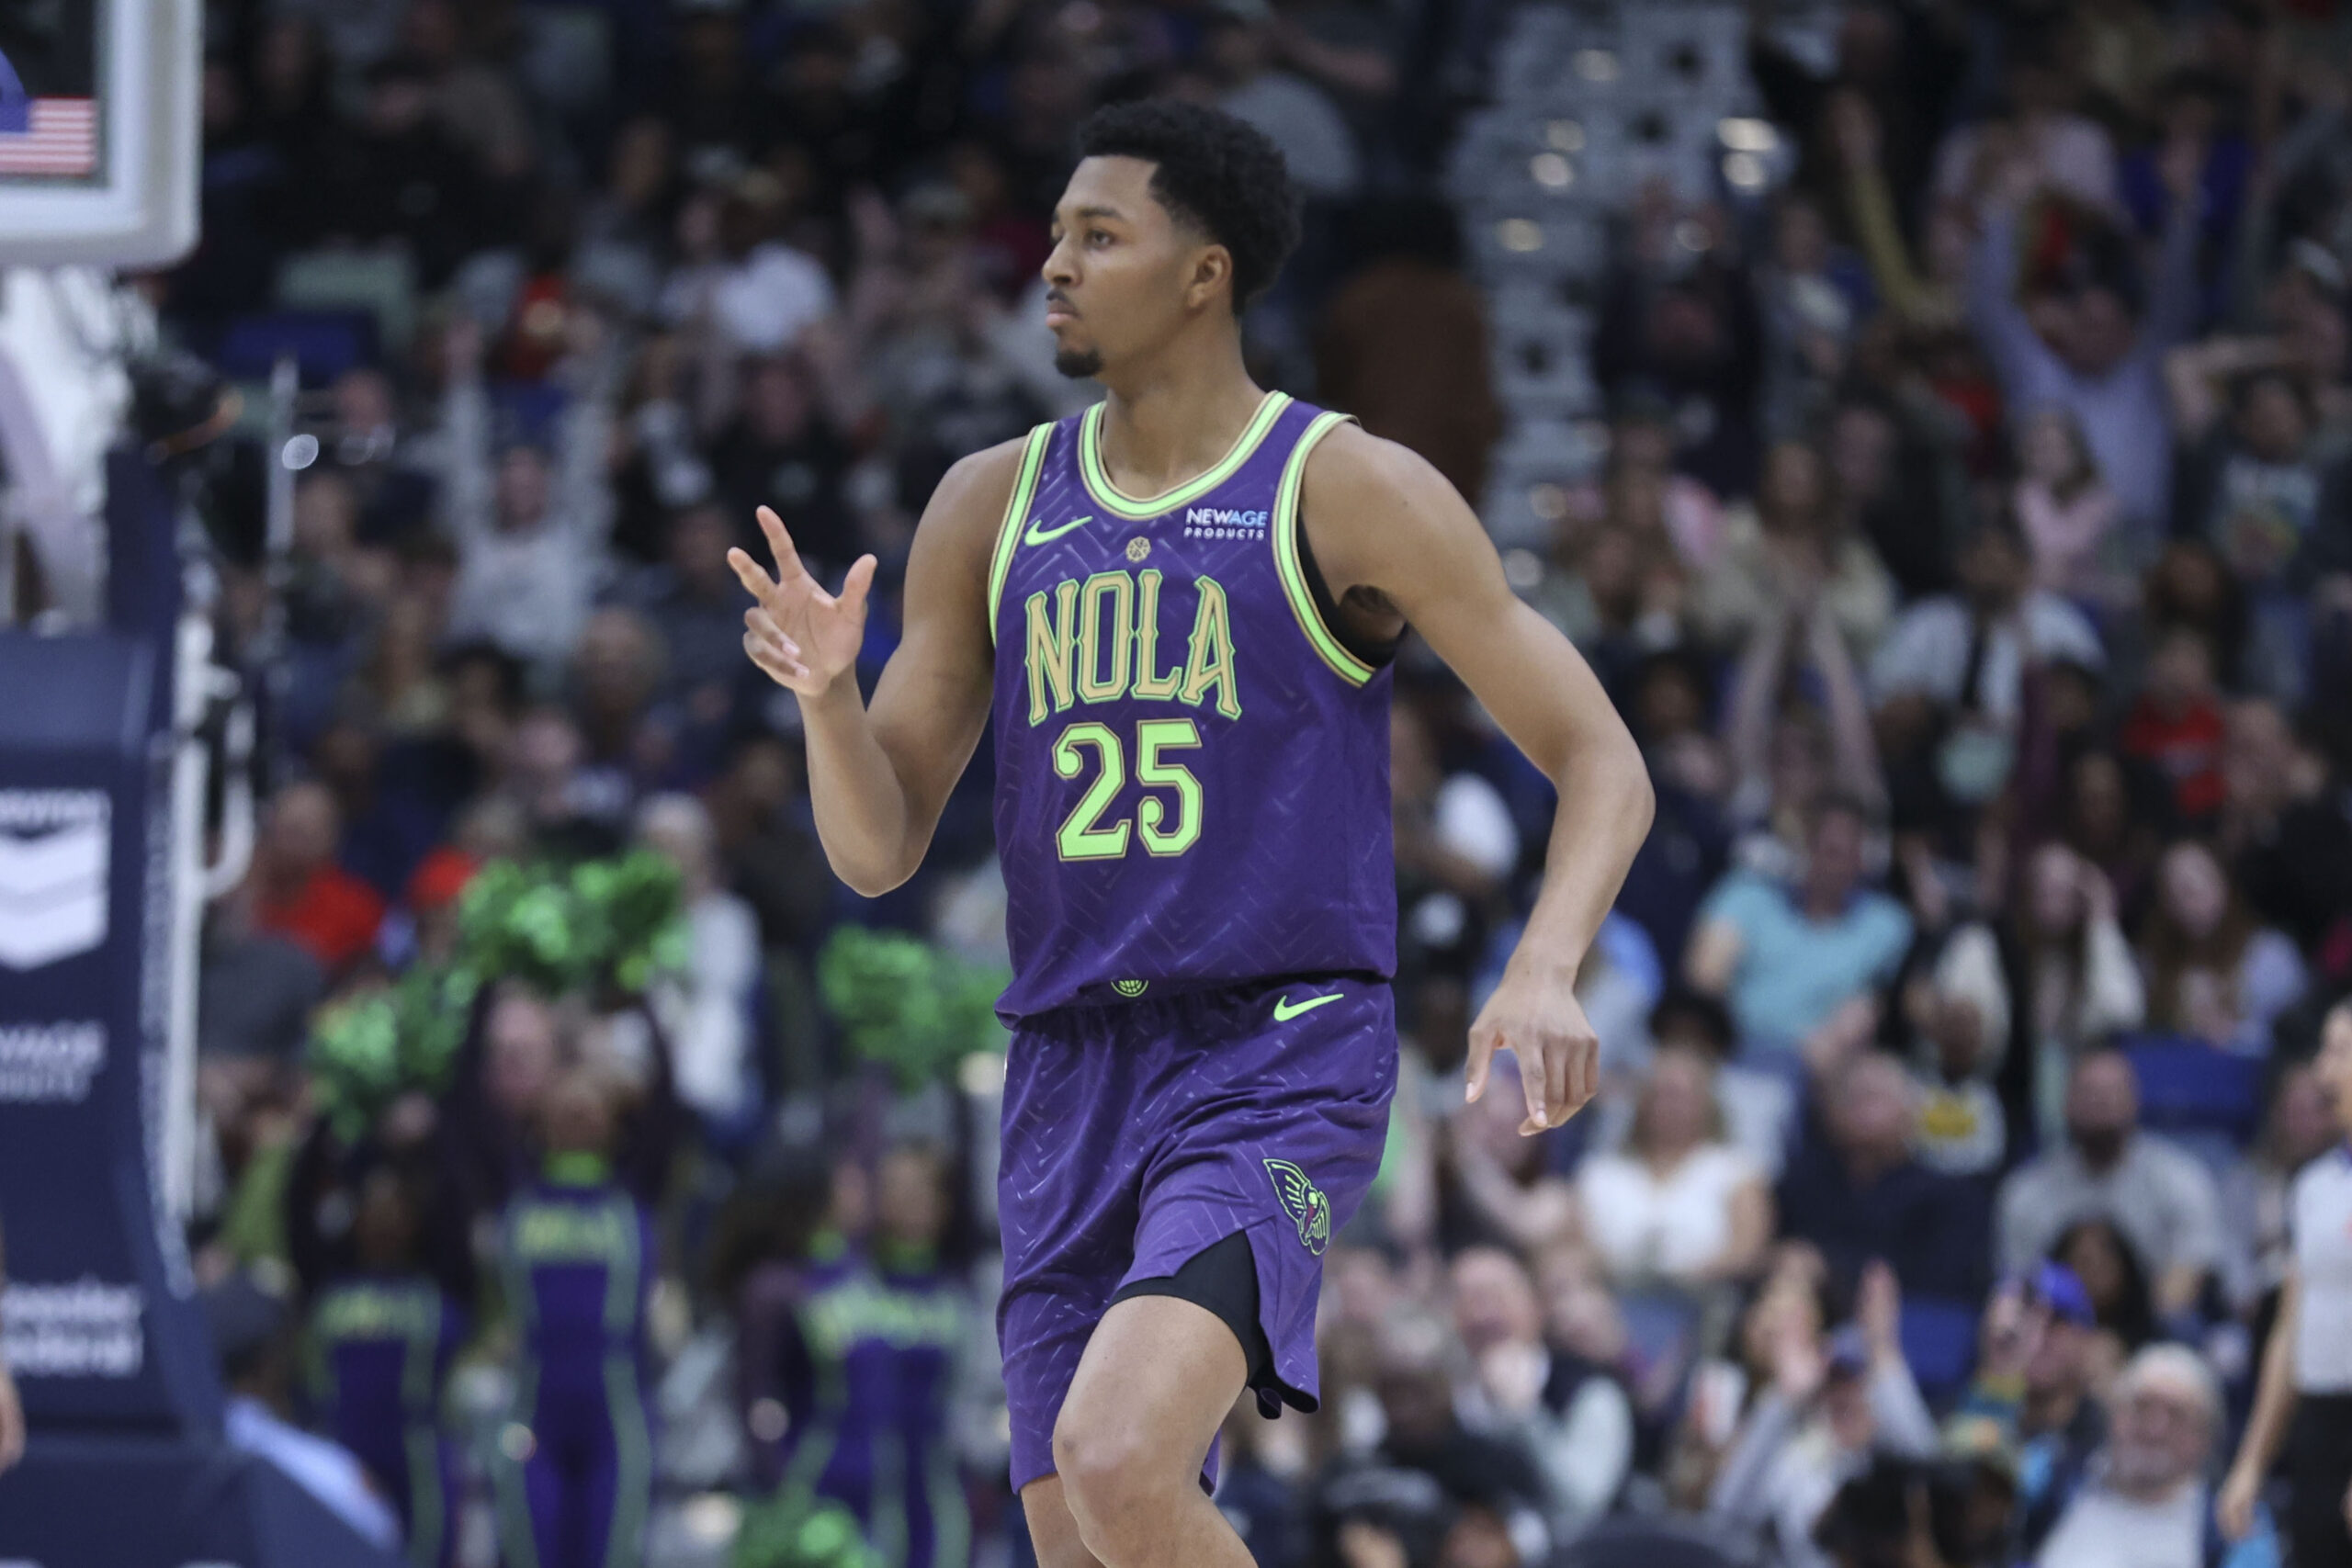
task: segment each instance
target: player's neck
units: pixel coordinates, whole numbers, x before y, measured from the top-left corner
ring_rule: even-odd
[[[1120,375],[1103,378],[1107,389],[1101,437],[1102,457],[1113,481],[1131,496],[1152,496],[1178,487],[1220,462],[1248,428],[1265,394],[1251,379],[1240,355],[1238,335],[1185,353],[1185,345],[1173,345],[1147,365],[1122,368]]]

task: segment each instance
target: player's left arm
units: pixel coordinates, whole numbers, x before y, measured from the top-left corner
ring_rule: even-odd
[[[1512,593],[1480,520],[1444,478],[1408,449],[1343,424],[1309,455],[1301,495],[1302,519],[1318,564],[1335,598],[1385,604],[1420,634],[1558,791],[1542,889],[1503,978],[1470,1030],[1467,1093],[1474,1101],[1482,1093],[1494,1050],[1510,1048],[1520,1058],[1529,1112],[1522,1134],[1559,1125],[1589,1100],[1598,1083],[1598,1042],[1573,989],[1581,963],[1651,824],[1655,797],[1639,749],[1588,665],[1566,637]]]

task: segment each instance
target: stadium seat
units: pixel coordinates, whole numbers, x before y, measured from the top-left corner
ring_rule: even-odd
[[[406,344],[413,329],[416,309],[413,266],[407,256],[395,251],[311,251],[287,257],[279,267],[277,279],[277,302],[288,310],[364,310],[374,318],[379,342],[394,344]]]
[[[375,317],[361,310],[283,310],[242,316],[229,323],[219,350],[219,367],[230,379],[266,381],[278,356],[291,354],[306,385],[322,385],[354,367],[376,361],[379,337]]]
[[[1902,1349],[1923,1395],[1934,1405],[1939,1406],[1963,1391],[1973,1370],[1976,1350],[1978,1313],[1973,1303],[1917,1297],[1904,1302],[1899,1328]]]
[[[2262,1119],[2264,1064],[2260,1059],[2233,1055],[2199,1041],[2174,1036],[2144,1035],[2125,1038],[2120,1046],[2138,1076],[2142,1125],[2193,1144],[2221,1137],[2241,1149],[2251,1140]]]

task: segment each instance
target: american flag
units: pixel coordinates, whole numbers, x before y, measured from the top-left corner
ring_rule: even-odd
[[[13,106],[0,106],[0,175],[84,176],[95,172],[97,159],[97,111],[95,98],[42,96]],[[4,111],[11,107],[18,111],[13,116]]]

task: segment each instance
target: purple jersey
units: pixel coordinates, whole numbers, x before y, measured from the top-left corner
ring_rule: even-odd
[[[1301,542],[1297,502],[1307,453],[1342,417],[1272,392],[1227,457],[1187,485],[1146,501],[1114,490],[1099,458],[1102,407],[1032,432],[992,558],[989,596],[995,649],[996,829],[1005,879],[1014,980],[999,1005],[1008,1021],[1069,1006],[1295,975],[1394,972],[1396,912],[1388,783],[1388,672],[1351,649],[1330,628],[1320,582]]]

